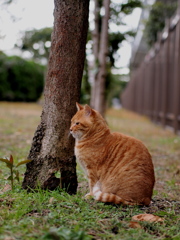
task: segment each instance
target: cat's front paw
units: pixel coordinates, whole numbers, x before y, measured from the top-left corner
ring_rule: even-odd
[[[88,200],[93,199],[94,199],[94,196],[90,193],[88,193],[83,197]]]

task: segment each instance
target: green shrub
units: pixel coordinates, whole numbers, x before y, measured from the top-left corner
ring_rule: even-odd
[[[155,1],[155,2],[152,6],[152,8],[150,12],[150,15],[146,23],[145,34],[146,40],[148,44],[150,47],[157,41],[158,33],[159,32],[161,32],[165,26],[165,21],[166,19],[171,17],[175,12],[175,11],[177,8],[177,1],[175,0],[170,0],[165,3],[160,1]]]
[[[44,67],[32,61],[28,61],[16,56],[8,57],[6,55],[2,54],[0,56],[0,100],[11,101],[23,101],[32,102],[37,100],[41,95],[43,90],[44,80]]]

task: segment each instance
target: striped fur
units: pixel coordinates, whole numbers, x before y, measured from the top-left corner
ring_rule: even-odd
[[[92,109],[87,104],[83,107],[77,103],[77,112],[72,119],[71,123],[70,132],[76,140],[75,147],[75,153],[76,157],[88,178],[90,191],[87,195],[92,195],[98,201],[116,203],[114,204],[139,205],[149,205],[152,195],[155,180],[153,164],[149,153],[147,149],[142,143],[142,142],[134,138],[118,133],[111,133],[106,123],[106,122],[98,112]]]
[[[132,201],[127,201],[116,195],[112,193],[103,193],[97,185],[96,184],[93,188],[93,195],[95,199],[95,200],[107,203],[107,202],[117,204],[132,205],[136,205],[136,203]]]

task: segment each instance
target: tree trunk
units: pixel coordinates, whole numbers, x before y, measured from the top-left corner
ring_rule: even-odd
[[[108,23],[110,15],[110,0],[104,0],[103,2],[103,6],[105,11],[105,15],[103,16],[102,23],[101,31],[99,48],[98,61],[98,71],[95,77],[94,85],[93,87],[94,93],[92,90],[92,94],[91,97],[93,98],[92,102],[94,106],[94,108],[98,111],[104,116],[106,104],[105,97],[105,92],[106,72],[106,66],[108,50]]]
[[[99,66],[98,61],[99,48],[100,40],[100,25],[99,27],[100,21],[100,8],[101,8],[99,0],[94,0],[94,30],[92,34],[93,46],[93,53],[94,57],[93,66],[93,81],[91,89],[91,95],[90,104],[92,108],[95,108],[96,88],[96,84],[98,69]]]
[[[51,47],[48,70],[44,93],[45,100],[41,118],[41,122],[35,133],[28,159],[32,159],[32,162],[28,163],[22,186],[26,189],[34,189],[39,186],[43,189],[48,189],[53,190],[59,186],[63,188],[68,192],[72,194],[76,193],[77,186],[76,163],[74,153],[74,139],[69,134],[70,120],[76,111],[75,102],[79,101],[81,84],[85,55],[85,49],[88,26],[89,0],[55,0],[54,19],[54,28],[52,36]],[[60,171],[60,178],[56,178],[55,174]]]

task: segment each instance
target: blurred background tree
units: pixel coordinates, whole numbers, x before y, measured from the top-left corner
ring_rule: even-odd
[[[171,17],[175,12],[177,8],[177,0],[170,0],[165,2],[163,1],[156,1],[152,6],[149,17],[146,23],[145,30],[145,35],[147,42],[150,47],[156,42],[158,37],[158,33],[162,31],[165,26],[165,20]]]
[[[123,80],[124,75],[116,74],[116,75],[111,73],[111,71],[108,71],[106,81],[105,89],[106,89],[105,93],[105,97],[107,106],[111,106],[113,103],[114,107],[120,107],[119,101],[121,94],[125,88],[128,82]]]
[[[23,51],[27,51],[30,52],[33,59],[39,62],[44,62],[42,63],[47,64],[47,61],[49,56],[49,52],[51,44],[51,38],[52,28],[45,28],[37,30],[37,29],[26,31],[23,33],[22,37],[17,43],[15,46],[19,48]]]
[[[129,40],[134,34],[133,30],[124,32],[120,31],[117,27],[125,25],[123,19],[126,15],[131,14],[135,7],[141,7],[142,5],[141,0],[124,0],[123,3],[117,3],[113,0],[109,5],[110,14],[109,21],[110,27],[108,30],[108,35],[107,50],[105,56],[105,67],[106,73],[104,74],[105,78],[105,88],[103,94],[105,98],[103,104],[105,107],[110,106],[114,97],[117,97],[117,94],[113,91],[120,88],[125,85],[120,82],[124,81],[119,78],[119,75],[115,76],[112,69],[116,69],[116,63],[120,57],[118,53],[119,48],[121,47],[121,43],[126,40],[130,41]],[[25,31],[20,39],[17,41],[16,46],[18,48],[23,52],[28,52],[31,60],[42,64],[46,66],[48,61],[49,51],[51,43],[51,36],[52,28],[44,28],[39,30],[36,29]],[[99,62],[97,59],[97,55],[99,52],[100,40],[100,36],[102,28],[103,8],[103,0],[94,1],[98,3],[98,8],[96,8],[98,25],[98,36],[95,41],[94,30],[90,28],[88,37],[87,44],[91,45],[91,54],[95,54],[93,47],[96,40],[97,42],[97,53],[95,56],[95,60],[96,64],[92,69],[91,63],[87,60],[84,70],[82,82],[81,95],[81,103],[90,103],[90,99],[97,99],[99,96],[92,97],[92,72],[95,73],[94,77],[96,77],[98,72],[100,68]],[[8,3],[7,5],[14,1],[10,0],[4,0],[4,3]],[[113,30],[116,24],[116,31]]]
[[[92,32],[93,47],[94,63],[93,67],[94,71],[92,83],[91,96],[91,106],[97,109],[103,116],[107,105],[106,96],[108,90],[112,90],[106,88],[107,75],[108,73],[114,65],[115,61],[117,61],[119,57],[117,53],[121,43],[129,37],[133,35],[133,31],[124,32],[118,31],[114,31],[109,27],[114,25],[119,26],[125,24],[122,19],[128,14],[132,13],[133,9],[137,7],[142,7],[142,2],[138,0],[129,0],[122,3],[117,3],[106,0],[94,0],[94,29]]]
[[[31,55],[31,57],[33,60],[44,64],[46,69],[49,56],[51,43],[51,36],[53,29],[51,28],[42,28],[44,29],[37,30],[37,29],[26,31],[22,34],[22,38],[18,40],[17,44],[15,46],[24,52],[28,51]],[[81,103],[89,103],[90,99],[90,92],[91,88],[90,84],[88,80],[89,76],[88,63],[86,59],[85,62],[82,81],[81,92]],[[91,41],[91,36],[89,32],[87,41]]]

